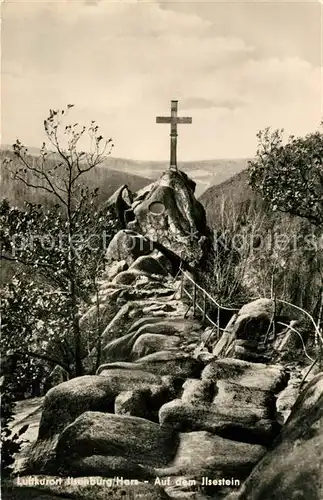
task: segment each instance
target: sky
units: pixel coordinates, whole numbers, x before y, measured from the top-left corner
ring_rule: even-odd
[[[284,128],[287,134],[303,135],[317,129],[323,117],[323,87],[322,58],[323,5],[319,0],[285,1],[191,1],[57,0],[49,2],[42,0],[4,0],[2,7],[2,144],[10,144],[18,138],[28,146],[39,147],[44,139],[43,121],[50,109],[61,109],[69,103],[75,105],[71,119],[84,124],[96,119],[104,137],[114,139],[114,156],[143,160],[166,160],[169,156],[169,125],[155,123],[156,115],[169,115],[171,99],[178,99],[179,116],[191,116],[193,124],[179,126],[179,160],[251,157],[256,153],[257,131],[265,127]]]

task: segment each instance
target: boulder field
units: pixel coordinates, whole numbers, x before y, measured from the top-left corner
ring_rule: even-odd
[[[279,476],[286,467],[285,460],[290,460],[294,468],[284,488],[291,488],[304,456],[318,450],[321,437],[318,403],[323,394],[322,385],[315,378],[305,388],[285,425],[279,417],[277,402],[289,385],[289,369],[282,363],[259,363],[233,357],[216,356],[211,351],[205,359],[196,348],[204,331],[200,323],[189,315],[184,319],[182,302],[178,298],[175,283],[172,296],[164,296],[142,301],[134,286],[135,300],[127,302],[127,313],[119,314],[118,327],[108,325],[104,333],[118,331],[120,336],[108,341],[103,351],[104,361],[94,375],[87,375],[63,382],[49,390],[44,399],[38,437],[31,446],[20,478],[25,480],[16,489],[34,492],[36,486],[28,486],[27,478],[44,477],[49,480],[36,488],[42,495],[84,499],[105,498],[143,498],[212,499],[240,496],[241,500],[276,498],[272,485],[283,489]],[[307,467],[318,485],[319,470],[316,458]],[[146,308],[147,313],[139,318],[131,313],[139,307]],[[99,478],[114,479],[113,485],[100,484]],[[259,469],[260,465],[268,472],[268,485]],[[306,490],[302,498],[320,499]],[[135,482],[131,486],[122,484],[118,478]],[[93,486],[79,486],[87,478]],[[314,410],[317,420],[308,418]],[[301,435],[305,428],[311,438]],[[294,442],[302,444],[295,450]],[[286,414],[290,413],[293,398]],[[75,483],[66,482],[72,477]],[[276,460],[282,463],[276,468]],[[300,435],[295,432],[299,425]]]
[[[285,332],[277,328],[275,337],[269,333],[274,305],[271,299],[259,299],[245,305],[232,317],[221,338],[215,341],[211,328],[189,310],[187,302],[180,296],[181,280],[178,270],[180,250],[184,246],[188,270],[203,255],[203,243],[207,233],[203,209],[194,197],[194,184],[180,171],[165,173],[161,179],[136,196],[130,195],[124,186],[110,201],[126,226],[112,241],[107,252],[107,269],[101,283],[100,305],[108,318],[101,337],[101,363],[97,370],[92,369],[97,353],[94,347],[87,361],[88,374],[59,384],[48,391],[44,399],[37,440],[30,446],[14,488],[5,492],[4,498],[36,498],[40,499],[69,498],[89,500],[106,499],[160,500],[172,498],[198,500],[219,499],[260,500],[288,498],[318,500],[322,498],[323,438],[323,374],[318,374],[299,391],[300,381],[292,377],[290,368],[279,355],[282,341],[288,350]],[[84,320],[90,326],[92,312],[87,312]],[[195,236],[190,244],[189,232],[192,228]],[[284,401],[284,412],[280,411],[279,401]],[[289,391],[292,380],[293,392]]]

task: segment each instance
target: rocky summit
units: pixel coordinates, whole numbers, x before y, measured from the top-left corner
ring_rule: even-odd
[[[291,347],[287,331],[278,324],[283,316],[275,315],[276,327],[274,336],[272,329],[274,303],[272,299],[257,299],[234,313],[220,336],[201,311],[191,307],[191,300],[182,289],[191,282],[204,254],[208,232],[203,208],[194,196],[194,183],[181,171],[171,170],[164,173],[159,180],[134,195],[124,185],[107,202],[114,208],[124,226],[112,240],[106,254],[106,267],[99,294],[100,306],[106,325],[101,337],[101,365],[96,367],[97,348],[93,349],[87,360],[87,374],[58,384],[50,389],[44,398],[37,440],[25,450],[14,492],[8,493],[8,498],[75,498],[83,500],[112,499],[189,499],[193,500],[222,499],[260,500],[290,498],[309,500],[322,500],[323,440],[323,396],[322,373],[315,375],[314,368],[301,386],[301,380],[308,367],[294,360],[293,371],[283,356]],[[89,309],[81,320],[90,324],[93,310]]]
[[[204,209],[194,196],[195,184],[184,172],[170,168],[157,181],[133,196],[125,186],[117,191],[108,201],[108,206],[113,207],[124,227],[132,231],[131,235],[135,238],[135,232],[145,236],[151,243],[155,243],[157,248],[161,245],[164,252],[168,250],[187,261],[197,263],[203,255],[203,244],[207,230],[206,225],[206,218]]]

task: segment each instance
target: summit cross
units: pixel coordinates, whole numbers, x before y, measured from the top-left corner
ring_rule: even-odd
[[[156,123],[166,123],[171,125],[170,142],[170,168],[177,169],[177,124],[192,124],[192,117],[178,117],[177,115],[178,105],[178,101],[172,99],[171,104],[171,117],[156,117]]]

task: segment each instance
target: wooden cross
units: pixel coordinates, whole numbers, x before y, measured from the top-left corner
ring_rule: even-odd
[[[177,169],[177,124],[192,124],[192,117],[178,117],[177,114],[178,105],[178,101],[172,99],[171,104],[171,117],[156,117],[156,123],[171,123],[170,144],[170,168],[174,168]]]

